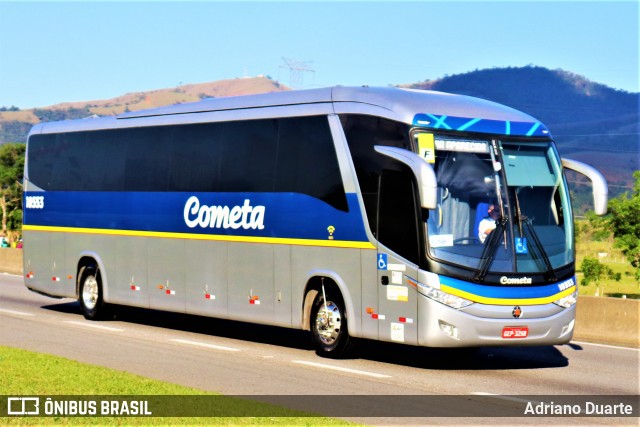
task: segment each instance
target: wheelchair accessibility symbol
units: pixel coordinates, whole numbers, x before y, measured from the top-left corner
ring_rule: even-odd
[[[387,270],[387,265],[388,255],[386,254],[378,254],[378,269],[381,270]]]
[[[521,237],[516,237],[515,240],[515,249],[517,254],[528,254],[528,252],[527,241],[525,237],[519,238]]]

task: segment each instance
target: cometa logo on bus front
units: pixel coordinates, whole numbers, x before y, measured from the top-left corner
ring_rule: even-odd
[[[264,224],[265,206],[260,205],[253,207],[249,199],[245,199],[243,206],[235,206],[231,208],[227,206],[213,206],[201,205],[199,199],[195,196],[191,196],[187,201],[184,208],[184,219],[186,224],[189,228],[202,227],[200,228],[247,229],[264,229]]]
[[[507,277],[503,275],[500,279],[500,283],[504,285],[509,284],[519,285],[522,284],[532,284],[532,279],[528,277],[514,278]]]

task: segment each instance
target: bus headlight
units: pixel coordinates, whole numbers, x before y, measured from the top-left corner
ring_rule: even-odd
[[[421,283],[418,284],[418,289],[421,294],[433,300],[446,305],[455,309],[460,309],[468,306],[474,303],[469,300],[453,295],[447,293],[439,289],[439,280],[437,284],[438,288],[429,284],[430,285],[426,285]]]
[[[553,302],[555,304],[564,308],[568,308],[572,306],[577,302],[578,292],[579,291],[576,291],[572,293]]]

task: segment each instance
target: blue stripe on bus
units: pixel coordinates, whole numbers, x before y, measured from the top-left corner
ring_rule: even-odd
[[[165,193],[143,192],[25,192],[24,222],[25,226],[43,226],[75,228],[125,230],[240,236],[349,241],[368,241],[356,194],[347,194],[348,212],[341,211],[318,199],[299,193]],[[199,215],[184,207],[192,196],[197,197],[200,207],[228,206],[230,212],[235,207],[246,207],[246,214],[231,221],[231,226],[210,227],[197,224]],[[38,201],[35,208],[29,206],[34,204],[28,199],[43,197],[43,208]],[[200,223],[207,224],[207,214],[203,213]],[[260,218],[258,207],[264,207],[264,216]],[[250,206],[254,211],[254,215],[248,212]],[[189,227],[184,214],[193,226]]]
[[[562,282],[553,284],[538,286],[505,285],[495,286],[476,284],[445,276],[439,276],[441,284],[467,293],[486,298],[507,299],[531,299],[549,297],[557,294],[575,285],[575,277]]]
[[[440,129],[449,129],[481,133],[501,135],[530,136],[541,136],[550,137],[550,133],[546,127],[540,122],[519,122],[465,117],[441,116],[421,113],[415,115],[413,119],[413,125],[425,128]]]

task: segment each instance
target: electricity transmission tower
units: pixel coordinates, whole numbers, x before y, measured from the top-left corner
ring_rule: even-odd
[[[283,68],[288,68],[290,71],[289,82],[289,86],[293,89],[302,89],[304,85],[303,83],[304,77],[303,72],[311,72],[315,73],[315,70],[311,66],[312,61],[300,61],[288,58],[283,58],[285,65],[280,66]]]

